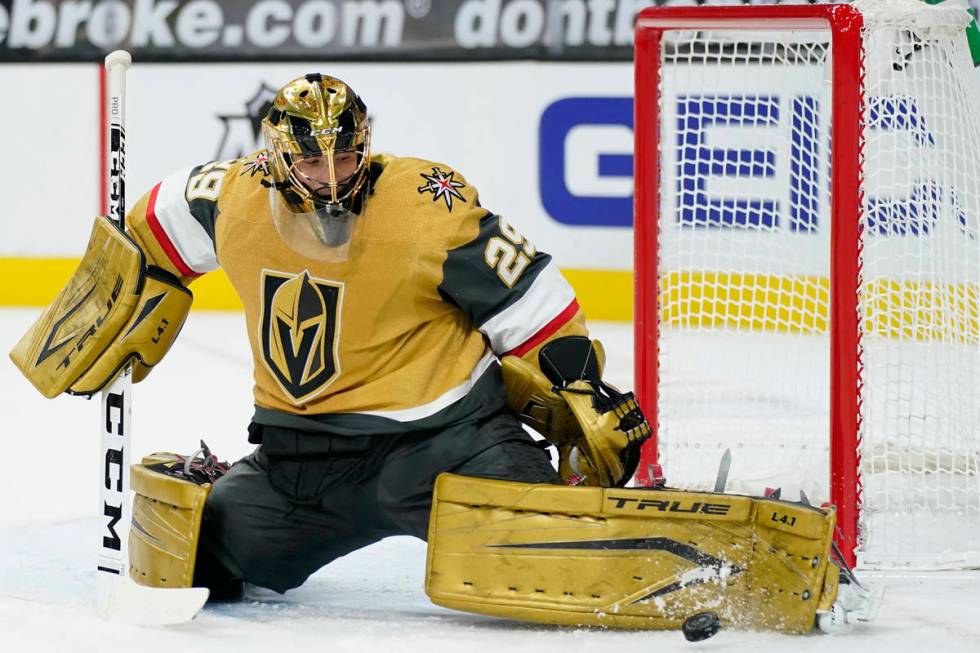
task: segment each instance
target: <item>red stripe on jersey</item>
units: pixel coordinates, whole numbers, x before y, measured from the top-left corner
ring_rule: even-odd
[[[549,338],[576,315],[580,309],[576,299],[573,299],[571,303],[560,313],[526,341],[522,344],[503,355],[522,356]]]
[[[161,185],[160,182],[151,189],[149,197],[146,214],[147,223],[158,243],[181,275],[185,277],[195,278],[201,275],[190,268],[182,258],[171,240],[160,223],[155,213],[157,195]]]

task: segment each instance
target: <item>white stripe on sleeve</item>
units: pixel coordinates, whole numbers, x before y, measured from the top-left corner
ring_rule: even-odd
[[[478,327],[489,339],[494,352],[501,354],[512,350],[525,343],[568,307],[575,298],[574,291],[558,270],[557,266],[552,259],[539,273],[522,298]]]
[[[185,194],[186,186],[193,167],[189,167],[171,174],[162,181],[157,194],[154,213],[159,223],[173,244],[182,259],[193,271],[202,274],[219,268],[215,252],[215,245],[204,228],[192,215]]]

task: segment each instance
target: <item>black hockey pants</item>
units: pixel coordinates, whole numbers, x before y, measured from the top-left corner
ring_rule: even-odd
[[[399,435],[337,436],[253,424],[251,429],[262,429],[262,443],[253,453],[234,464],[228,474],[217,481],[206,504],[203,544],[234,573],[247,582],[282,592],[300,585],[315,571],[335,559],[391,535],[411,535],[426,538],[434,482],[438,474],[449,471],[464,475],[539,483],[560,482],[546,451],[537,446],[511,414],[503,411],[481,421],[455,425],[441,430]]]

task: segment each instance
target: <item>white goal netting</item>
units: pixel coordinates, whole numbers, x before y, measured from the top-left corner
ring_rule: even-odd
[[[980,564],[980,328],[980,96],[963,32],[968,19],[962,10],[930,7],[914,1],[856,2],[864,17],[862,62],[852,62],[864,84],[862,142],[850,153],[861,179],[861,205],[833,215],[836,220],[859,220],[859,239],[831,246],[833,183],[848,167],[831,164],[832,75],[848,62],[834,60],[831,29],[665,30],[661,48],[659,213],[657,267],[659,278],[659,375],[657,417],[661,456],[670,484],[710,489],[722,451],[733,448],[732,490],[756,493],[781,486],[784,498],[797,499],[801,490],[814,502],[829,500],[831,392],[831,308],[836,296],[830,280],[832,256],[856,256],[858,298],[839,304],[858,311],[859,335],[842,334],[845,355],[858,358],[859,382],[853,389],[859,405],[858,422],[850,427],[859,456],[861,487],[854,488],[861,511],[860,563],[868,566],[961,567]]]

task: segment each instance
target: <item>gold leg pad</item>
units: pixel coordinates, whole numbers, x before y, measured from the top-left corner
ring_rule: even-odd
[[[153,469],[152,465],[163,461],[151,456],[144,459],[143,464],[133,465],[131,475],[134,494],[132,526],[129,539],[130,576],[138,583],[152,587],[177,588],[192,586],[200,528],[205,503],[211,488],[210,484],[201,485],[167,475]]]
[[[573,487],[487,480],[444,474],[437,480],[428,535],[426,590],[433,602],[451,608],[542,623],[646,629],[677,629],[693,614],[713,610],[727,627],[806,633],[813,628],[816,608],[827,601],[825,584],[835,513],[799,504],[732,495],[661,490]]]

